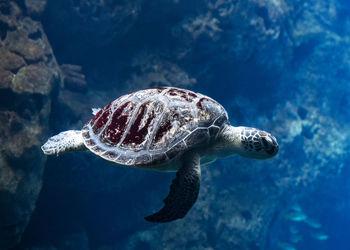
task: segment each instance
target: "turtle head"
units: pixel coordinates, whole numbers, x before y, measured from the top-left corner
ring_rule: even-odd
[[[246,157],[258,159],[264,159],[269,158],[274,156],[278,153],[279,147],[276,138],[270,134],[264,131],[249,127],[237,127],[238,131],[237,135],[239,138],[241,145],[240,150],[237,150],[239,154]]]

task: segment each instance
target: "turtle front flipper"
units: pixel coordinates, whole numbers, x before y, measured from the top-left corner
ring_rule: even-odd
[[[73,151],[78,151],[86,149],[81,132],[80,130],[68,130],[70,131],[65,131],[58,134],[48,139],[48,140],[41,148],[43,152],[47,155],[59,154],[64,152]]]
[[[145,220],[152,222],[169,222],[178,219],[183,218],[191,208],[196,201],[199,193],[200,185],[201,172],[200,165],[200,157],[198,153],[185,155],[181,168],[177,171],[176,178],[172,182],[168,196],[164,200],[165,205],[161,210],[154,214],[149,216],[145,217]]]

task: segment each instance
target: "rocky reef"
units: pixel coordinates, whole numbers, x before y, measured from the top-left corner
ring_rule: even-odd
[[[349,52],[350,7],[342,0],[222,0],[188,1],[176,0],[154,1],[44,1],[27,0],[23,1],[0,1],[0,139],[0,217],[0,248],[15,246],[20,249],[275,249],[271,234],[282,219],[281,215],[298,200],[308,200],[325,181],[334,188],[337,180],[344,178],[344,169],[349,161],[349,126],[346,120],[349,115]],[[208,167],[203,168],[200,194],[196,204],[184,219],[167,224],[154,225],[144,222],[143,218],[161,205],[174,175],[115,167],[88,153],[72,154],[47,159],[40,153],[40,145],[52,134],[68,129],[78,129],[92,117],[90,108],[103,106],[120,95],[130,91],[155,86],[174,86],[187,88],[204,93],[218,100],[228,110],[232,125],[245,125],[263,128],[275,134],[281,146],[277,157],[267,161],[255,161],[234,157],[218,161]],[[349,204],[342,203],[342,209],[349,209]]]
[[[16,1],[0,1],[0,8],[0,104],[0,212],[0,248],[5,249],[14,246],[19,243],[23,232],[26,227],[35,208],[35,204],[41,188],[43,174],[46,158],[42,154],[40,148],[41,142],[49,133],[49,119],[51,107],[51,96],[53,91],[58,85],[60,81],[60,71],[41,23],[35,18],[44,10],[30,1],[25,1],[26,11]]]

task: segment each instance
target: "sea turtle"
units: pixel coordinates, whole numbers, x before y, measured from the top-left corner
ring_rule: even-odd
[[[228,115],[224,108],[216,101],[204,95],[183,89],[171,87],[158,87],[138,91],[120,97],[101,109],[95,110],[93,119],[86,124],[81,130],[71,130],[60,133],[50,138],[42,147],[43,152],[48,155],[87,149],[108,161],[122,165],[140,168],[163,171],[177,171],[176,177],[171,184],[169,194],[164,200],[165,206],[155,214],[145,217],[146,220],[153,222],[168,222],[184,217],[196,201],[199,192],[201,173],[200,165],[209,163],[220,157],[224,157],[234,154],[238,154],[249,158],[264,159],[275,156],[278,151],[278,145],[275,137],[266,132],[250,127],[236,127],[229,125]]]

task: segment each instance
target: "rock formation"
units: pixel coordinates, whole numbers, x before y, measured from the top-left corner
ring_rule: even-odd
[[[60,80],[60,72],[45,33],[40,22],[35,19],[43,9],[35,5],[33,1],[25,1],[26,10],[15,1],[0,1],[0,38],[0,131],[0,248],[5,249],[19,243],[23,232],[30,219],[32,213],[42,185],[42,177],[46,158],[42,154],[40,148],[41,142],[50,132],[48,128],[48,121],[50,113],[52,91],[58,84]]]

